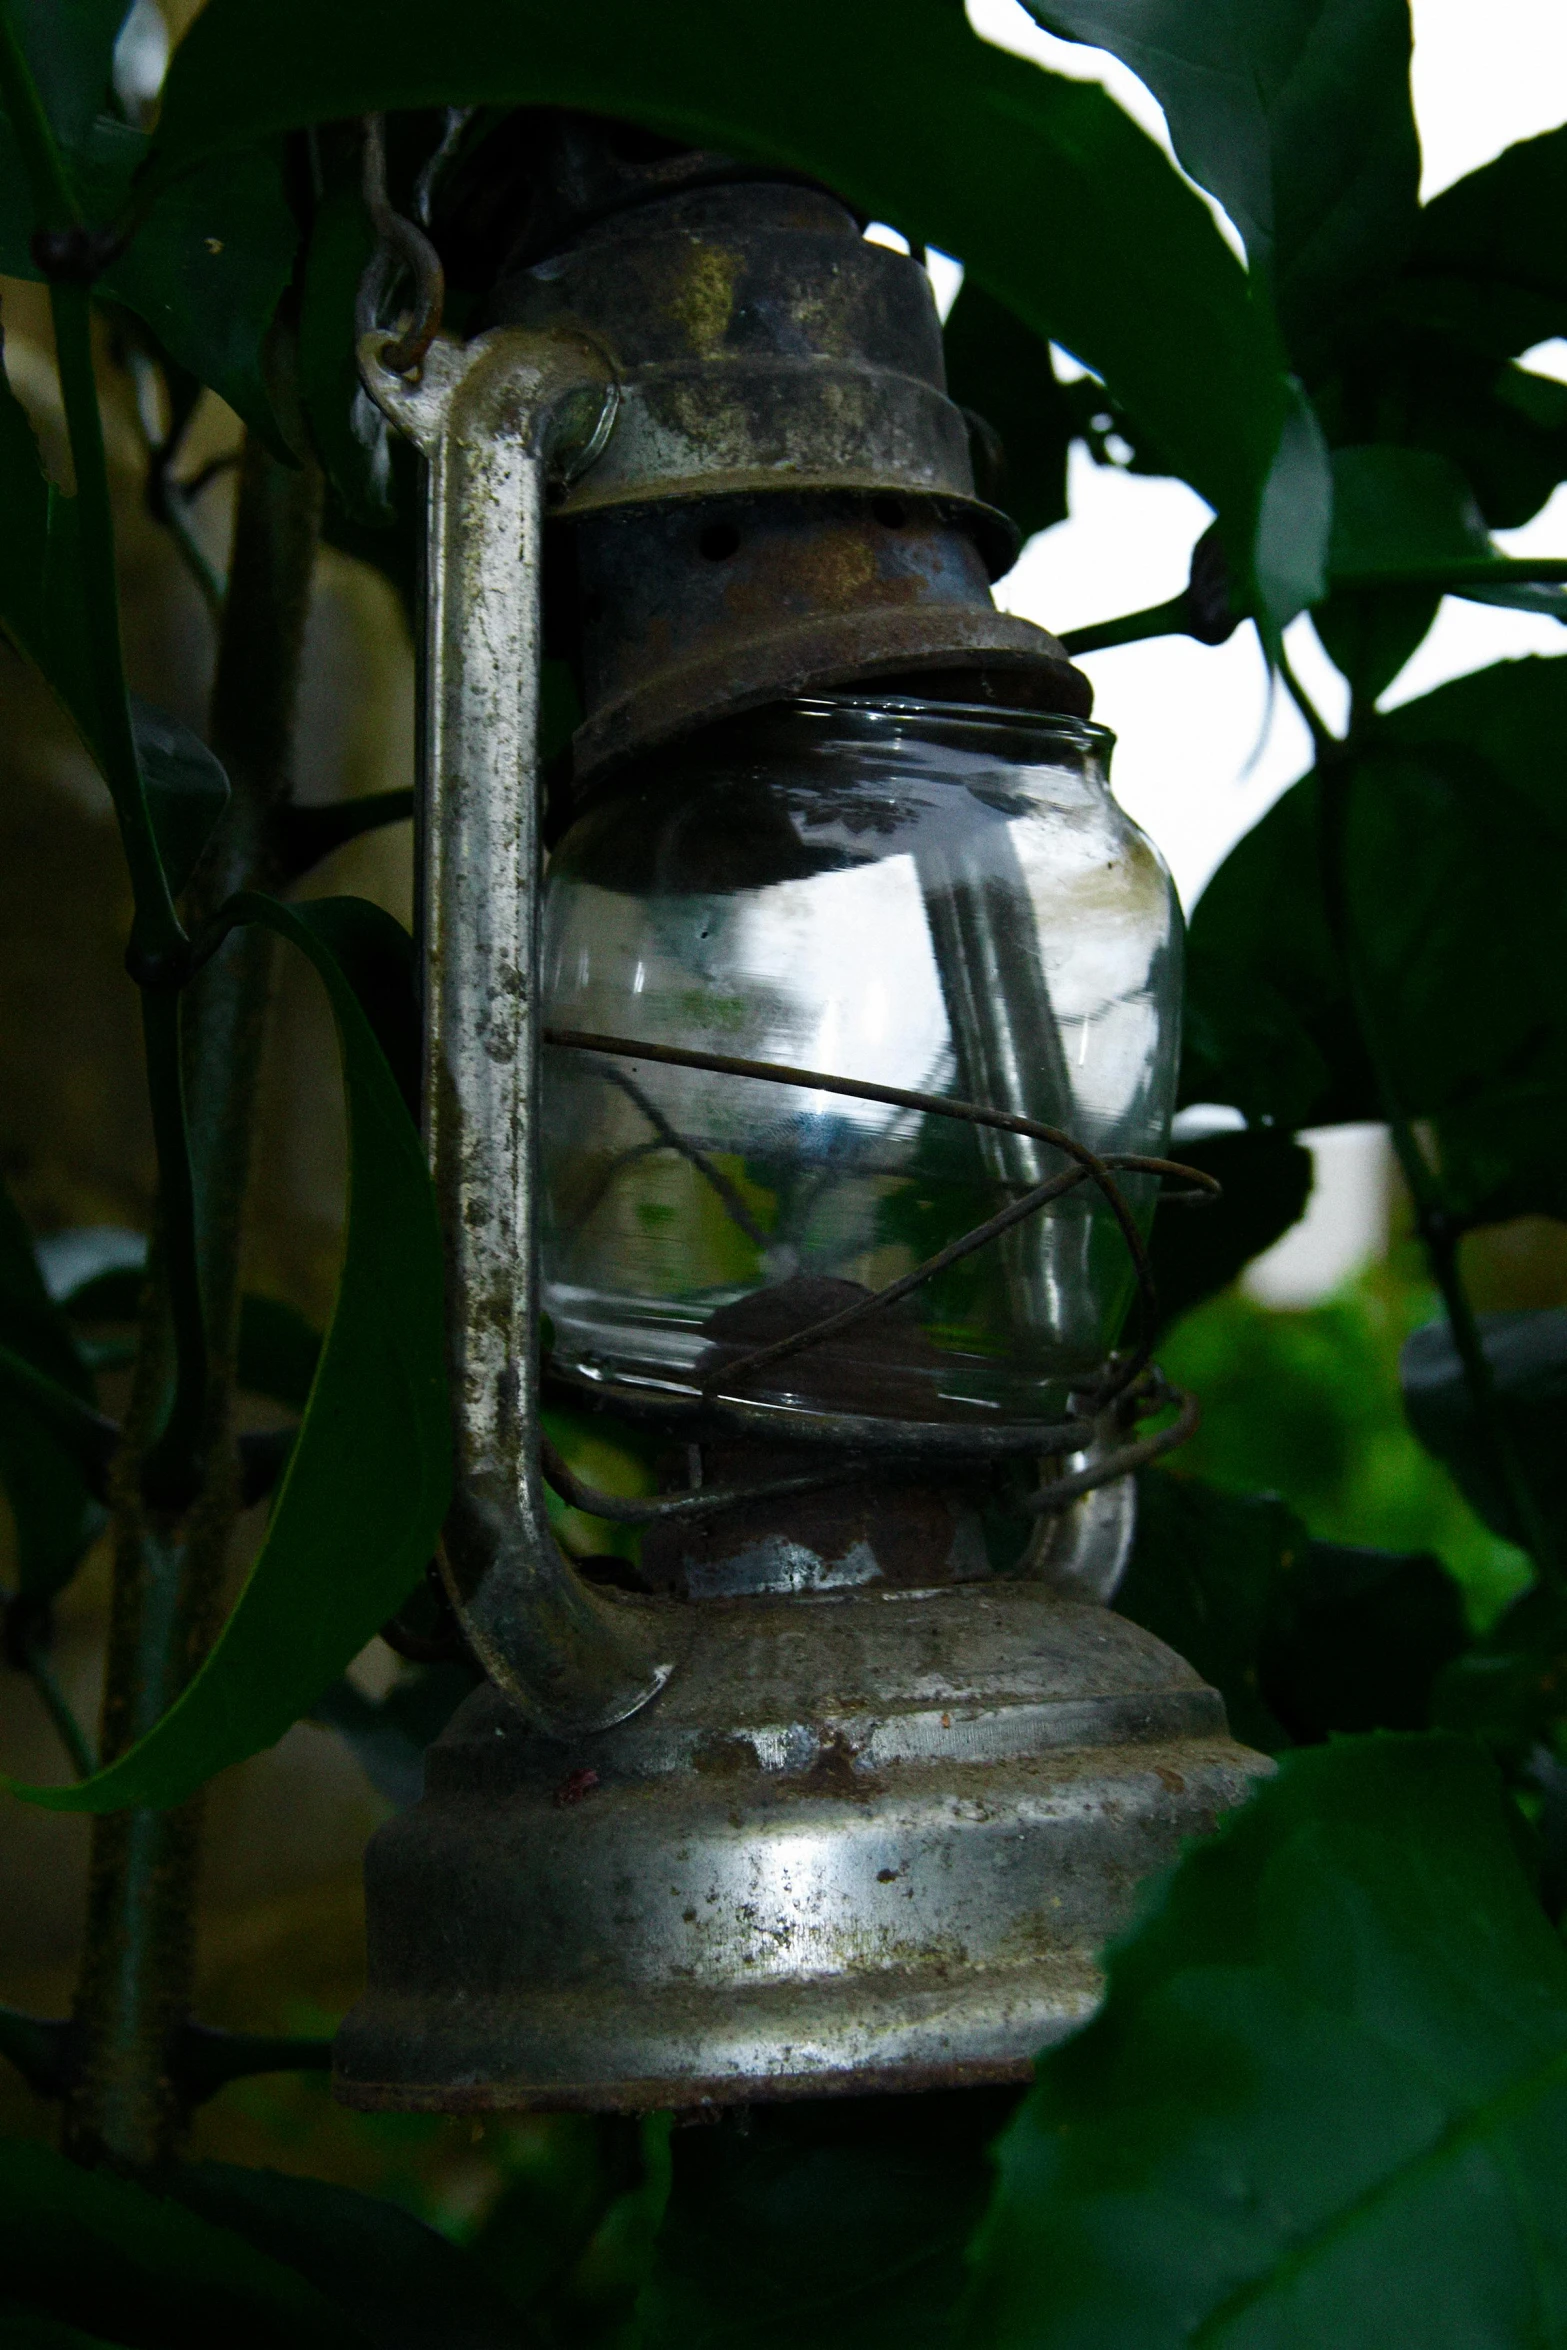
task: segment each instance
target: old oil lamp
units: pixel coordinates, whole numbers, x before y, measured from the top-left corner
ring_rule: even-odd
[[[371,1842],[368,1990],[337,2041],[338,2093],[363,2106],[625,2108],[1014,2079],[1097,1998],[1096,1952],[1146,1873],[1241,1795],[1256,1761],[1228,1737],[1221,1701],[1178,1656],[1105,1606],[1130,1545],[1136,1412],[1159,1398],[1136,1343],[1115,1350],[1137,1290],[1175,1088],[1182,928],[1166,870],[1111,797],[1086,682],[1044,631],[995,610],[988,585],[1015,551],[1010,524],[975,495],[964,420],[947,399],[929,277],[822,190],[703,155],[626,153],[610,128],[558,120],[542,197],[471,339],[365,337],[366,385],[429,460],[421,903],[428,1145],[445,1224],[458,1486],[441,1571],[486,1680],[429,1753],[425,1798]],[[542,1383],[654,1441],[665,1489],[633,1504],[586,1491],[541,1438]],[[544,635],[573,662],[582,698],[569,821],[544,860],[537,735]],[[568,1561],[549,1530],[544,1480],[576,1505],[643,1525],[640,1568],[615,1584]]]

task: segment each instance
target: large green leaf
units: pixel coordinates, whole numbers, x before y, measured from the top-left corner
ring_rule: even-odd
[[[0,2144],[0,2293],[38,2316],[138,2350],[209,2350],[217,2342],[232,2350],[343,2350],[371,2350],[371,2338],[300,2274],[246,2242],[243,2236],[108,2171],[89,2171],[36,2144]]]
[[[1443,454],[1409,447],[1373,444],[1340,448],[1333,453],[1333,517],[1328,568],[1334,588],[1362,589],[1392,585],[1430,585],[1462,593],[1482,588],[1491,600],[1501,601],[1521,583],[1567,573],[1567,561],[1530,562],[1502,557],[1492,545],[1473,492],[1454,462]]]
[[[98,291],[122,301],[150,327],[165,352],[213,390],[286,462],[297,462],[277,419],[266,379],[266,342],[278,305],[290,284],[301,233],[285,188],[283,142],[271,140],[239,154],[217,156],[200,171],[162,191],[127,247],[101,279]]]
[[[1567,738],[1567,663],[1538,661],[1499,665],[1404,707],[1374,727],[1348,781],[1347,896],[1364,1000],[1403,1111],[1432,1121],[1441,1178],[1451,1211],[1471,1221],[1567,1211],[1567,1011],[1558,980],[1559,940],[1567,906],[1567,810],[1562,747]],[[1319,882],[1316,779],[1309,776],[1285,795],[1223,865],[1199,903],[1190,932],[1185,1090],[1193,1100],[1232,1100],[1250,1117],[1295,1126],[1385,1115],[1326,924]]]
[[[971,2092],[909,2099],[842,2099],[814,2105],[758,2105],[746,2116],[673,2136],[674,2186],[639,2311],[638,2350],[775,2350],[807,2340],[854,2342],[865,2350],[928,2350],[951,2341],[951,2311],[961,2282],[964,2245],[983,2208],[988,2176],[985,2146],[1012,2106],[1012,2093]]]
[[[1442,192],[1422,211],[1416,242],[1387,305],[1394,315],[1428,326],[1501,360],[1567,331],[1567,255],[1549,227],[1567,207],[1567,125],[1520,143]]]
[[[1208,215],[1149,139],[1097,88],[1057,78],[979,41],[952,0],[863,0],[849,15],[826,0],[736,17],[716,0],[653,13],[635,0],[588,0],[569,10],[527,0],[498,16],[489,0],[451,0],[435,17],[346,0],[325,12],[303,0],[211,0],[175,55],[155,143],[155,175],[163,186],[200,161],[307,122],[450,103],[563,104],[631,118],[671,135],[810,172],[910,234],[961,255],[975,278],[1035,330],[1072,348],[1223,516],[1243,576],[1250,572],[1263,487],[1277,452],[1287,404],[1273,329]]]
[[[375,1034],[334,949],[358,964],[406,960],[407,943],[389,917],[359,900],[322,901],[292,910],[253,895],[235,902],[241,918],[265,923],[306,953],[325,983],[337,1026],[349,1119],[349,1209],[345,1256],[331,1323],[262,1549],[212,1653],[172,1708],[131,1751],[74,1788],[18,1788],[28,1799],[55,1808],[102,1810],[178,1803],[220,1768],[272,1744],[312,1704],[413,1589],[434,1547],[449,1496],[450,1454],[443,1362],[441,1242],[420,1141]]]
[[[1278,1777],[1184,1860],[1110,1958],[1107,2004],[1084,2034],[1043,2058],[1038,2083],[1001,2146],[996,2199],[978,2242],[967,2339],[987,2350],[1264,2350],[1505,2350],[1561,2341],[1567,2322],[1567,1960],[1522,1869],[1497,1774],[1466,1741],[1430,1736],[1351,1740],[1284,1758]]]
[[[1393,271],[1415,234],[1420,157],[1409,90],[1410,28],[1407,0],[1026,0],[1032,14],[1053,33],[1108,49],[1131,67],[1160,101],[1179,160],[1192,177],[1219,199],[1242,234],[1253,267],[1272,285],[1292,355],[1305,372],[1348,308]]]

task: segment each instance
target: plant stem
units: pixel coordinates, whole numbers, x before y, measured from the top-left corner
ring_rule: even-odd
[[[252,929],[228,939],[188,988],[183,1043],[197,1184],[194,1243],[211,1347],[211,1371],[200,1448],[202,1488],[184,1527],[157,1513],[144,1495],[137,1449],[156,1427],[166,1371],[172,1282],[161,1248],[154,1256],[152,1312],[133,1390],[130,1449],[118,1477],[115,1594],[101,1751],[112,1762],[173,1701],[213,1638],[240,1486],[228,1419],[238,1330],[243,1224],[270,970],[267,936]],[[80,2069],[67,2111],[66,2147],[80,2158],[148,2168],[170,2158],[185,2126],[189,2095],[175,2058],[192,1995],[201,1798],[177,1811],[116,1813],[95,1819],[86,1952],[76,2006]],[[321,484],[315,468],[287,469],[249,441],[241,472],[231,576],[212,704],[211,737],[234,786],[229,810],[190,893],[190,918],[199,924],[237,888],[275,879],[275,810],[286,795],[300,659],[319,524]]]
[[[45,1644],[41,1639],[33,1638],[26,1643],[25,1667],[78,1779],[88,1777],[96,1766],[90,1743],[54,1672]]]
[[[1344,974],[1361,1039],[1372,1067],[1396,1155],[1409,1192],[1431,1273],[1440,1292],[1483,1447],[1489,1455],[1493,1478],[1506,1497],[1519,1539],[1532,1555],[1541,1578],[1559,1588],[1563,1567],[1552,1530],[1535,1496],[1507,1420],[1458,1263],[1457,1248],[1462,1226],[1448,1206],[1439,1178],[1421,1148],[1390,1059],[1357,948],[1349,896],[1347,841],[1350,799],[1358,749],[1371,723],[1353,707],[1348,735],[1340,740],[1329,728],[1284,659],[1280,670],[1313,738],[1319,799],[1319,840],[1321,881],[1327,922]]]
[[[1074,657],[1174,633],[1189,633],[1189,613],[1187,596],[1184,592],[1162,604],[1062,634],[1060,641],[1068,654]]]

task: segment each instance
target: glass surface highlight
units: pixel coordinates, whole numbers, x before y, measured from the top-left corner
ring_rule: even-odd
[[[1178,1066],[1183,924],[1165,864],[1109,793],[1107,733],[1063,718],[848,696],[772,707],[638,765],[580,815],[551,860],[545,896],[544,1015],[548,1024],[805,1067],[1019,1112],[1104,1151],[1166,1148]],[[544,1291],[557,1366],[582,1378],[687,1394],[741,1354],[897,1278],[1063,1165],[1051,1147],[938,1116],[728,1076],[547,1048],[542,1142]],[[857,1410],[915,1419],[1049,1418],[1112,1347],[1135,1289],[1125,1244],[1098,1195],[1085,1186],[835,1342],[761,1370],[740,1391],[779,1408]],[[1122,1180],[1140,1222],[1152,1216],[1152,1178]]]

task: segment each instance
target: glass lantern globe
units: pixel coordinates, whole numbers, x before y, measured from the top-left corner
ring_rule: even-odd
[[[770,1062],[973,1102],[1057,1127],[1097,1152],[1162,1153],[1177,1079],[1183,926],[1162,858],[1110,795],[1108,733],[1067,717],[901,699],[845,696],[789,702],[728,722],[608,780],[551,857],[544,900],[543,1013],[547,1026]],[[724,1362],[899,1278],[1067,1163],[1042,1142],[868,1099],[556,1046],[545,1052],[542,1261],[554,1367],[574,1382],[674,1399],[713,1387]],[[743,1392],[784,1417],[838,1408],[927,1421],[1052,1419],[1113,1347],[1135,1288],[1126,1244],[1100,1194],[1086,1183],[825,1347],[758,1367]],[[1157,1179],[1123,1174],[1123,1195],[1146,1227]]]

